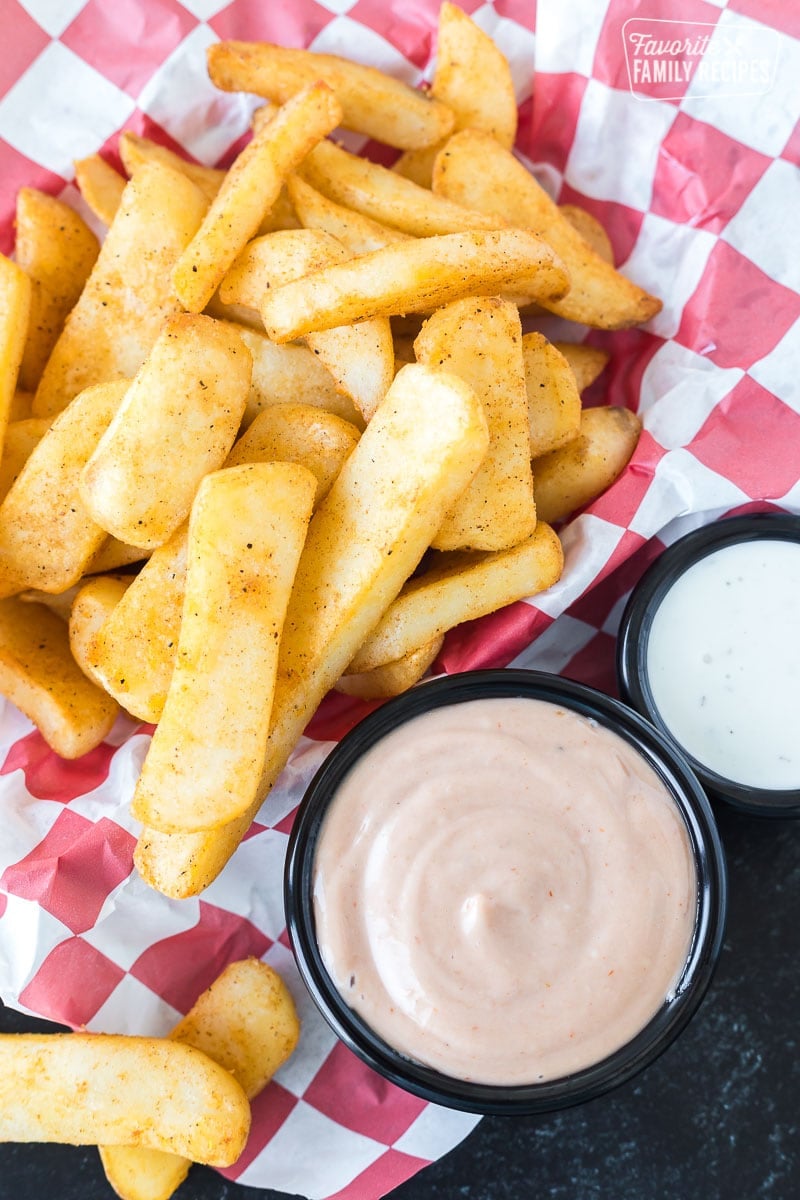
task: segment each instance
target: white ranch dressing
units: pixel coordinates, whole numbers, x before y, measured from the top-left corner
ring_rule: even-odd
[[[596,722],[550,702],[513,697],[469,701],[430,711],[401,725],[368,750],[339,786],[320,832],[313,873],[316,936],[327,970],[346,1002],[395,1049],[454,1078],[511,1086],[561,1077],[605,1059],[639,1032],[673,991],[683,971],[693,934],[697,899],[696,870],[685,824],[671,795],[653,769],[629,743]]]
[[[735,543],[718,549],[690,566],[672,585],[655,613],[646,648],[646,669],[658,714],[677,742],[702,765],[737,784],[767,789],[795,789],[800,787],[800,543],[774,538]]]

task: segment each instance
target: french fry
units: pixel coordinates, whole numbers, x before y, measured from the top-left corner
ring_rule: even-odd
[[[600,257],[613,267],[614,263],[614,257],[613,248],[609,237],[601,222],[586,210],[576,205],[558,205],[560,212]]]
[[[439,654],[444,640],[443,635],[432,639],[419,648],[411,651],[399,659],[368,671],[357,674],[348,673],[340,677],[335,686],[335,690],[343,694],[366,700],[389,698],[400,694],[419,682]]]
[[[494,230],[505,223],[497,217],[469,209],[421,187],[391,170],[350,153],[327,139],[315,147],[298,168],[297,174],[314,188],[340,205],[354,210],[378,222],[416,237],[425,237],[475,229]]]
[[[308,347],[300,344],[277,345],[262,332],[235,326],[237,332],[251,353],[253,360],[252,376],[242,424],[247,427],[260,412],[273,405],[290,400],[325,410],[360,428],[365,423],[350,398],[337,390],[332,376]]]
[[[0,255],[0,446],[9,420],[18,377],[25,347],[32,301],[32,284],[30,278],[19,265]]]
[[[511,302],[487,296],[457,301],[437,310],[425,324],[414,344],[417,361],[430,366],[437,366],[458,376],[471,386],[483,404],[490,436],[489,450],[477,474],[454,508],[446,517],[431,544],[437,549],[500,550],[517,544],[532,534],[536,521],[531,463],[528,407],[520,319],[517,309]]]
[[[0,460],[0,503],[4,499],[11,487],[18,477],[31,454],[49,428],[50,420],[46,418],[29,418],[11,421],[6,428]]]
[[[335,93],[341,105],[340,123],[346,127],[401,149],[424,146],[441,141],[453,129],[453,114],[445,105],[374,68],[333,55],[279,46],[264,42],[243,42],[229,41],[211,45],[207,52],[209,76],[217,87],[229,91],[245,91],[265,97],[282,105],[302,89],[319,80],[325,81]]]
[[[409,580],[371,635],[365,641],[349,665],[347,674],[368,672],[401,658],[428,640],[440,636],[462,622],[479,618],[513,602],[546,590],[557,581],[563,568],[563,552],[558,538],[549,526],[540,520],[532,536],[512,549],[485,554],[454,553],[443,555],[437,564]]]
[[[124,380],[85,389],[52,423],[35,446],[0,506],[0,595],[11,595],[31,586],[50,592],[64,591],[80,578],[107,536],[82,501],[79,488],[80,474],[122,401],[127,386]]]
[[[486,295],[517,289],[544,297],[562,294],[570,283],[562,265],[547,245],[527,231],[507,229],[490,232],[473,231],[400,243],[319,271],[269,292],[262,303],[262,316],[269,337],[281,343],[314,332],[372,317],[428,311],[467,296]]]
[[[95,748],[111,730],[118,711],[117,703],[85,676],[71,655],[67,623],[44,605],[24,602],[15,597],[0,601],[0,693],[10,699],[36,726],[51,749],[62,758],[75,759]]]
[[[537,507],[541,519],[553,523],[564,519],[596,498],[613,484],[627,465],[635,450],[641,431],[641,420],[626,408],[606,406],[582,410],[579,435],[562,447],[534,460],[533,466]]]
[[[31,306],[27,338],[19,374],[20,387],[31,391],[35,390],[47,360],[60,333],[67,316],[79,298],[99,253],[98,240],[79,215],[62,201],[32,188],[21,188],[17,195],[16,214],[16,261],[32,280]]]
[[[590,386],[598,377],[605,367],[610,357],[607,352],[596,347],[575,343],[557,341],[552,344],[565,358],[574,374],[577,388],[580,394]]]
[[[160,164],[151,164],[141,169],[126,187],[122,200],[85,288],[65,324],[38,385],[33,407],[34,416],[51,416],[62,410],[76,394],[94,383],[133,377],[144,361],[168,317],[180,308],[169,281],[172,267],[199,227],[208,202],[201,192],[182,175]]]
[[[229,1072],[194,1047],[167,1039],[88,1033],[0,1034],[0,1141],[57,1142],[76,1145],[116,1144],[144,1146],[179,1154],[198,1162],[216,1166],[230,1166],[240,1156],[250,1128],[250,1107],[242,1089]]]
[[[202,476],[219,468],[230,450],[243,415],[250,383],[252,361],[249,352],[233,329],[204,316],[181,314],[168,319],[148,358],[128,389],[116,414],[84,468],[81,480],[81,494],[86,507],[101,527],[124,542],[150,550],[164,543],[187,517]],[[168,455],[157,451],[164,442],[170,447]]]
[[[397,375],[385,399],[310,524],[284,628],[265,764],[257,799],[239,819],[212,832],[170,836],[145,827],[136,846],[135,861],[142,876],[154,888],[175,897],[199,894],[216,876],[234,852],[321,699],[343,673],[358,648],[419,561],[444,516],[475,473],[488,447],[488,431],[481,407],[473,392],[456,377],[411,364]],[[435,422],[428,420],[432,410],[438,414]]]
[[[111,225],[119,209],[127,180],[98,154],[95,154],[74,162],[76,182],[87,205],[94,215],[107,227]]]
[[[73,657],[83,673],[100,687],[104,686],[102,678],[98,677],[92,665],[91,645],[95,636],[109,618],[133,581],[133,576],[117,576],[105,575],[91,579],[77,587],[68,615],[69,643]]]
[[[568,319],[604,329],[616,329],[643,323],[660,311],[661,302],[621,275],[595,252],[521,163],[489,135],[473,130],[465,130],[452,137],[437,158],[433,182],[434,192],[453,201],[505,219],[514,225],[532,229],[545,239],[564,264],[571,280],[570,291],[562,297],[533,297],[551,312]]]
[[[187,522],[162,546],[157,549],[132,583],[131,588],[87,648],[90,665],[107,690],[134,716],[156,723],[161,717],[175,663],[185,594],[188,536]],[[249,462],[290,461],[306,467],[316,478],[315,504],[326,494],[358,438],[358,430],[336,416],[306,405],[277,405],[258,416],[243,437],[236,443],[224,465],[239,466]]]
[[[266,964],[250,958],[229,965],[196,1002],[190,1011],[168,1036],[172,1039],[193,1046],[232,1073],[250,1101],[264,1088],[276,1071],[294,1050],[299,1032],[299,1024],[292,999],[280,976]],[[188,1159],[156,1150],[116,1146],[99,1146],[100,1155],[108,1181],[122,1200],[167,1200],[187,1175],[191,1163]]]
[[[334,414],[313,406],[294,403],[272,405],[258,416],[234,446],[226,461],[227,467],[256,462],[291,462],[301,464],[314,475],[316,481],[315,506],[326,496],[359,439],[359,429]]]
[[[164,146],[127,130],[120,135],[118,147],[121,160],[130,177],[145,164],[156,161],[186,176],[202,191],[210,204],[218,193],[225,177],[225,171],[190,161]]]
[[[578,435],[581,415],[580,395],[572,369],[564,356],[540,333],[533,332],[523,335],[522,342],[527,399],[531,458],[535,458],[565,444]]]
[[[320,192],[295,173],[289,176],[286,184],[289,197],[303,228],[323,231],[337,238],[352,255],[364,254],[392,243],[405,240],[412,236],[374,220],[370,217],[336,203]]]
[[[231,167],[200,228],[176,264],[173,273],[173,286],[183,306],[191,312],[201,312],[213,295],[233,261],[257,231],[260,223],[277,198],[288,174],[300,163],[309,151],[337,125],[341,116],[341,109],[332,91],[323,83],[315,83],[292,96],[269,123],[260,128]]]
[[[272,463],[233,467],[207,476],[199,487],[190,522],[185,598],[176,661],[164,709],[150,746],[132,800],[132,814],[138,819],[164,833],[192,833],[226,824],[250,809],[259,786],[275,687],[279,644],[289,597],[312,509],[317,479],[298,464]]]
[[[517,127],[517,106],[514,85],[507,59],[488,35],[460,8],[445,0],[439,11],[436,66],[429,94],[446,104],[454,113],[454,132],[466,128],[479,129],[489,134],[509,150],[514,144]],[[435,158],[444,140],[424,149],[406,151],[392,169],[423,187],[430,187]]]
[[[185,522],[164,545],[155,550],[107,619],[95,633],[86,647],[85,665],[89,672],[122,707],[139,719],[155,723],[161,718],[174,667],[184,602],[188,544],[188,522]]]
[[[252,241],[237,258],[221,285],[219,294],[223,302],[258,308],[266,293],[288,282],[349,258],[349,252],[331,235],[318,230],[302,229],[276,232]],[[394,373],[394,353],[390,325],[387,317],[377,317],[310,334],[304,339],[307,346],[330,373],[338,390],[351,398],[364,419],[368,420],[386,393]]]

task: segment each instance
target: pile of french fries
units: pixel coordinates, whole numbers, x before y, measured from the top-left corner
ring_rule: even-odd
[[[0,1141],[33,1141],[98,1146],[107,1181],[122,1200],[167,1200],[185,1179],[192,1162],[221,1167],[233,1165],[245,1147],[251,1124],[250,1104],[295,1049],[300,1027],[292,999],[280,976],[265,963],[251,957],[228,965],[166,1038],[86,1033],[0,1035]]]
[[[28,188],[18,195],[16,261],[0,261],[0,419],[4,433],[0,490],[0,689],[32,719],[58,755],[79,757],[105,738],[120,710],[157,725],[132,803],[142,827],[135,862],[149,884],[174,898],[200,893],[227,863],[322,698],[332,688],[365,698],[392,695],[416,683],[435,660],[448,629],[552,586],[564,565],[555,525],[610,486],[637,445],[640,421],[625,408],[582,408],[580,393],[604,366],[604,353],[578,344],[555,344],[522,326],[544,312],[604,330],[645,322],[661,304],[614,269],[606,234],[585,211],[555,205],[512,152],[517,112],[509,66],[490,39],[456,6],[441,8],[436,72],[429,93],[339,58],[264,44],[222,42],[209,49],[209,73],[217,87],[261,95],[252,139],[227,172],[188,162],[148,140],[125,132],[118,145],[128,179],[96,156],[75,165],[87,205],[109,227],[101,244],[66,204]],[[340,126],[377,139],[402,152],[391,170],[349,153],[327,136]]]

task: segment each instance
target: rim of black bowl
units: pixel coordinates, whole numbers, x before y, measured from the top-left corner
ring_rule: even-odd
[[[650,724],[626,706],[593,689],[558,676],[530,670],[508,669],[465,672],[423,683],[371,713],[343,738],[319,769],[308,788],[296,816],[287,851],[284,894],[287,924],[300,973],[324,1018],[340,1038],[360,1058],[393,1083],[426,1100],[465,1111],[488,1114],[546,1113],[588,1101],[622,1084],[654,1061],[684,1028],[700,1004],[712,977],[722,944],[727,906],[726,868],[720,839],[708,800],[684,756]],[[480,698],[518,696],[548,701],[590,717],[623,737],[644,757],[665,783],[683,817],[694,853],[698,887],[695,930],[688,958],[675,991],[643,1029],[629,1043],[599,1063],[565,1077],[527,1085],[499,1086],[455,1079],[397,1053],[345,1003],[326,970],[315,937],[312,885],[316,841],[326,809],[340,781],[365,751],[401,723],[434,708]]]
[[[800,789],[763,789],[729,779],[705,765],[678,742],[661,716],[651,690],[646,664],[648,640],[655,615],[665,596],[680,575],[707,555],[730,545],[759,540],[786,540],[800,543],[800,518],[789,514],[758,513],[717,520],[683,536],[665,550],[647,570],[632,592],[622,616],[617,641],[617,675],[622,699],[655,725],[662,734],[685,755],[709,795],[751,815],[786,818],[800,817]]]

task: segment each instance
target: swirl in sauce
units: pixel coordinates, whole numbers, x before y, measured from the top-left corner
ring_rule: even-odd
[[[688,956],[695,922],[697,884],[689,836],[676,804],[657,774],[628,742],[593,721],[551,703],[524,698],[494,698],[442,707],[406,722],[373,746],[341,783],[321,829],[315,861],[314,898],[317,938],[328,972],[344,999],[383,1039],[404,1055],[454,1077],[501,1086],[558,1078],[600,1061],[638,1034],[675,988]]]

